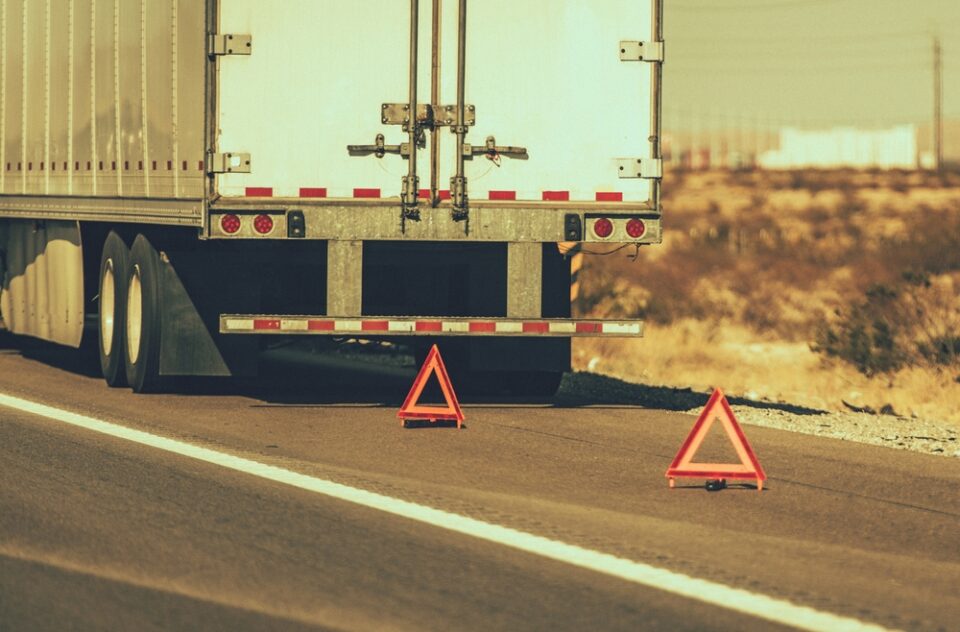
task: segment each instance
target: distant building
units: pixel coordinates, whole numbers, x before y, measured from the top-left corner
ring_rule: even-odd
[[[915,169],[918,165],[917,131],[915,125],[904,125],[884,130],[862,130],[850,127],[821,131],[811,131],[788,128],[781,130],[779,148],[763,152],[759,158],[760,167],[767,169],[829,168],[851,167],[856,168]]]
[[[960,119],[946,119],[943,126],[943,148],[944,160],[947,165],[955,165],[960,166]],[[934,158],[933,135],[932,124],[928,122],[917,125],[918,147],[921,168],[932,168],[935,162]]]

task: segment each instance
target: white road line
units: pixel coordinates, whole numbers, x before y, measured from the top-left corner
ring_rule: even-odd
[[[786,601],[690,576],[464,516],[375,493],[141,431],[0,393],[0,405],[85,429],[298,488],[516,549],[722,608],[805,630],[840,632],[845,631],[884,631],[883,627],[797,605]]]

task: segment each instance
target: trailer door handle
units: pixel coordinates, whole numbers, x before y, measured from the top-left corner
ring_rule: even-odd
[[[524,160],[529,160],[528,150],[524,147],[510,146],[500,146],[496,145],[496,138],[490,135],[486,140],[485,146],[477,146],[464,144],[463,149],[463,154],[466,159],[471,159],[475,156],[484,155],[492,160],[497,160],[498,157],[504,156],[515,159]]]

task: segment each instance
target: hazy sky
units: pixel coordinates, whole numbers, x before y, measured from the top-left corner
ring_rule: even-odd
[[[696,125],[754,125],[758,120],[777,126],[795,124],[807,127],[828,127],[835,124],[888,125],[902,122],[929,123],[933,109],[932,37],[939,33],[943,48],[945,117],[960,118],[960,0],[665,0],[665,38],[667,45],[664,103],[666,129],[683,129]]]

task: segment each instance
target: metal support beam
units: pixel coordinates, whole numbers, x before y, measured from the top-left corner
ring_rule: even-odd
[[[432,61],[431,84],[431,104],[439,104],[441,93],[440,86],[441,58],[442,10],[441,0],[433,0],[432,21]],[[431,168],[430,189],[431,193],[430,202],[432,207],[436,208],[440,204],[439,189],[440,151],[440,128],[434,127],[431,131]]]
[[[651,132],[649,137],[650,147],[650,157],[655,160],[662,161],[662,146],[661,142],[662,126],[663,63],[654,63],[652,70],[651,103]],[[664,31],[663,26],[664,0],[654,0],[652,9],[653,42],[659,45],[662,51]],[[654,179],[651,183],[651,193],[650,200],[654,209],[658,214],[661,210],[661,199],[662,183],[661,179]]]
[[[543,244],[535,243],[508,243],[507,284],[507,318],[540,318],[542,313],[543,257]]]
[[[362,309],[363,241],[329,241],[327,255],[327,316],[360,317]]]
[[[457,86],[456,125],[452,128],[456,135],[456,161],[455,174],[451,181],[451,191],[453,202],[453,219],[457,221],[463,221],[468,218],[469,208],[469,197],[465,172],[464,157],[464,147],[468,130],[466,123],[465,88],[466,76],[467,0],[459,0],[458,23],[458,65]]]
[[[410,153],[408,157],[408,175],[403,179],[402,190],[402,222],[408,219],[419,220],[418,202],[419,198],[419,178],[417,174],[417,152],[420,129],[418,119],[418,66],[419,6],[419,0],[411,0],[410,17],[409,88],[409,104],[407,128]]]

